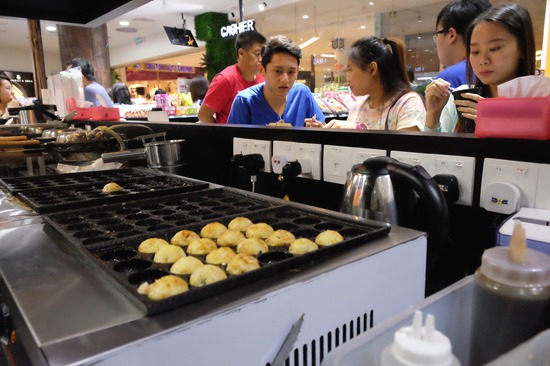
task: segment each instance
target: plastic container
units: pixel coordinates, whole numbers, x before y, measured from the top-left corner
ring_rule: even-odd
[[[502,355],[490,363],[486,364],[486,366],[516,366],[520,365],[525,366],[550,366],[550,329],[541,333],[508,352]]]
[[[550,327],[550,257],[544,253],[526,248],[524,236],[521,249],[525,254],[520,261],[512,259],[511,252],[515,250],[513,244],[509,247],[496,247],[485,250],[480,268],[476,272],[473,308],[470,365],[475,366],[482,365],[491,361],[542,331]]]
[[[432,314],[427,315],[425,327],[422,326],[422,311],[416,311],[413,319],[412,326],[403,327],[395,332],[393,343],[385,348],[382,354],[381,361],[381,366],[460,366],[460,362],[452,353],[452,347],[448,337],[435,329],[435,320]]]
[[[496,98],[486,98],[479,101],[478,106],[475,134],[477,137],[546,140],[550,139],[550,97],[509,98],[500,97]]]

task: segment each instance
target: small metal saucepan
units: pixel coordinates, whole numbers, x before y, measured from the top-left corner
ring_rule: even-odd
[[[184,164],[184,161],[182,151],[183,144],[185,140],[181,139],[174,139],[176,140],[156,141],[144,143],[144,148],[127,150],[125,151],[105,153],[101,155],[104,162],[112,162],[117,161],[119,162],[131,160],[146,159],[148,168],[161,169],[179,166]]]

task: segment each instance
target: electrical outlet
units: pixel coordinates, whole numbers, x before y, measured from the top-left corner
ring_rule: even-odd
[[[337,146],[329,145],[325,145],[323,149],[323,180],[328,182],[344,184],[347,178],[347,174],[351,169],[353,164],[352,161],[352,155],[354,148],[350,147]]]
[[[539,175],[537,185],[535,200],[535,208],[550,210],[550,165],[546,164],[539,164]]]
[[[241,154],[245,155],[250,153],[250,149],[251,145],[250,140],[242,138],[235,137],[233,140],[233,154],[236,155]]]
[[[433,173],[429,172],[433,176],[437,174],[452,174],[457,178],[459,187],[459,200],[455,203],[470,206],[472,205],[473,197],[474,172],[475,168],[475,157],[470,157],[447,155],[432,156],[435,161],[435,169]]]
[[[521,196],[520,207],[535,207],[535,197],[537,190],[537,183],[539,179],[539,164],[524,162],[485,158],[483,169],[481,191],[481,201],[484,201],[486,189],[492,183],[502,182],[511,183],[521,190]]]
[[[254,154],[256,153],[261,154],[264,160],[264,172],[271,172],[271,164],[272,148],[271,141],[259,140],[248,140],[250,146],[249,153]]]
[[[377,149],[359,148],[352,148],[351,161],[352,165],[359,164],[357,163],[362,163],[366,160],[373,157],[382,156],[386,156],[386,150]]]
[[[278,174],[282,174],[282,168],[287,162],[296,161],[295,151],[296,145],[294,142],[284,141],[273,141],[272,169],[274,173]]]
[[[318,144],[304,143],[296,143],[295,156],[298,161],[302,166],[302,172],[301,176],[305,178],[309,178],[310,177],[317,180],[321,180],[321,165],[322,145]],[[310,167],[308,170],[308,166]]]
[[[435,169],[434,162],[433,158],[431,154],[419,153],[408,152],[398,151],[391,151],[389,156],[403,163],[411,165],[420,165],[424,168],[432,175]]]

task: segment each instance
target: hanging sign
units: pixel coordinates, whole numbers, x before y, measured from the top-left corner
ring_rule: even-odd
[[[252,30],[256,30],[255,25],[255,20],[247,20],[237,23],[231,24],[227,26],[223,26],[220,31],[222,38],[229,38],[234,37],[238,34],[243,32]]]

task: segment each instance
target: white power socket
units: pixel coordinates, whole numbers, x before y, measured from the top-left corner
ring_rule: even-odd
[[[535,201],[537,190],[537,184],[539,180],[539,164],[524,162],[486,158],[484,162],[481,189],[481,202],[487,198],[486,189],[492,183],[502,182],[511,183],[520,189],[521,193],[521,200],[520,207],[527,207],[531,208],[535,207]]]
[[[439,174],[452,174],[457,178],[459,187],[459,200],[455,203],[464,205],[471,206],[473,199],[473,191],[475,167],[475,158],[471,157],[448,155],[434,155],[430,154],[396,151],[392,151],[390,156],[401,162],[411,165],[421,165],[432,176]]]
[[[471,157],[447,155],[433,155],[434,163],[434,167],[435,169],[433,173],[429,172],[433,176],[437,174],[452,174],[457,178],[459,187],[459,200],[455,203],[470,206],[472,205],[473,197],[474,174],[475,168],[475,158]]]
[[[386,150],[347,147],[343,146],[325,145],[323,149],[323,177],[324,181],[341,184],[345,184],[348,172],[352,169],[353,165],[360,163],[369,158],[377,156],[386,156]]]
[[[300,143],[285,141],[273,141],[273,156],[276,161],[285,161],[290,162],[295,161],[302,162],[305,170],[310,170],[312,171],[298,176],[306,178],[311,178],[319,180],[321,179],[321,161],[322,145],[318,144]],[[276,166],[274,163],[273,168],[273,172],[280,174],[282,171],[282,167]]]
[[[535,208],[550,210],[550,165],[546,164],[539,164],[539,174],[535,199]]]
[[[235,137],[233,140],[233,154],[236,155],[241,154],[245,155],[250,154],[251,140]]]
[[[250,154],[255,154],[257,153],[262,155],[264,162],[264,171],[268,173],[272,171],[271,166],[272,146],[271,141],[261,140],[250,140]]]

